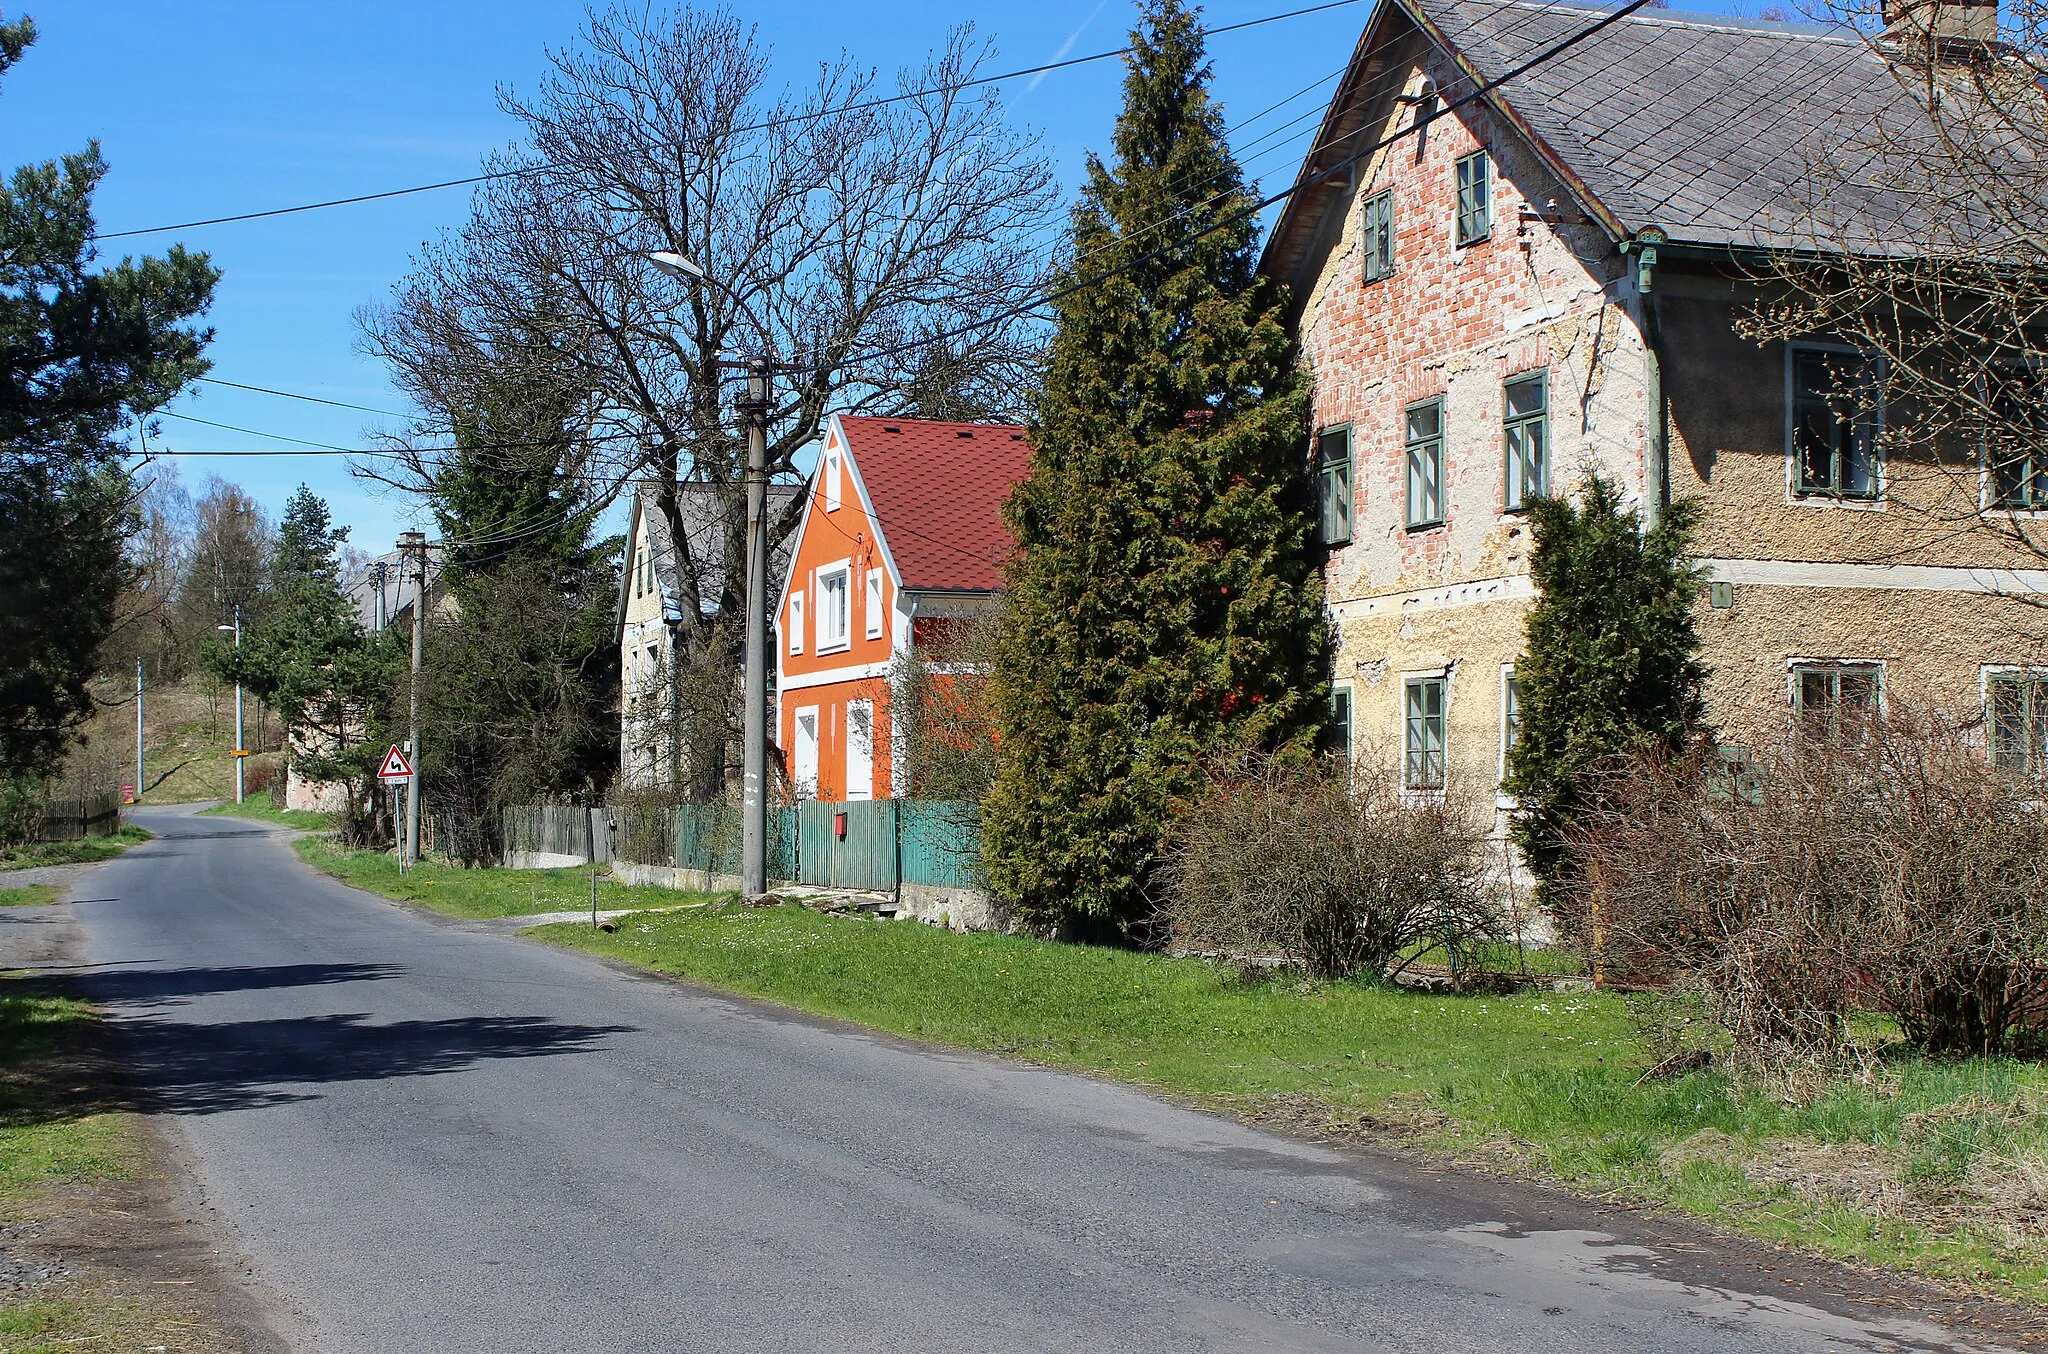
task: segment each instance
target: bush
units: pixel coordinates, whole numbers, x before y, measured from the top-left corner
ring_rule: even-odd
[[[1392,773],[1349,775],[1331,764],[1262,760],[1212,776],[1205,793],[1174,829],[1161,877],[1164,899],[1160,914],[1177,948],[1243,957],[1270,954],[1317,977],[1392,976],[1415,954],[1440,946],[1454,956],[1477,942],[1500,939],[1505,929],[1488,884],[1486,817],[1453,797],[1404,803]]]
[[[0,850],[41,840],[45,803],[42,780],[32,776],[0,777]]]
[[[1739,1068],[1843,1056],[1848,1018],[1859,1009],[1890,1013],[1908,1039],[1931,1053],[1997,1054],[2013,1048],[2048,996],[2048,818],[2039,805],[2039,788],[1992,767],[1963,722],[1895,705],[1889,713],[1835,739],[1791,735],[1740,770],[1708,747],[1680,756],[1646,755],[1602,773],[1597,805],[1572,836],[1559,916],[1615,981],[1673,986],[1699,995]]]

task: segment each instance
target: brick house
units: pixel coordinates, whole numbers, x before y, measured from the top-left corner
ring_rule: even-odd
[[[898,661],[989,603],[1000,584],[1000,566],[1012,543],[1000,515],[1001,504],[1026,471],[1025,430],[1016,426],[834,415],[827,422],[775,615],[778,740],[797,796],[831,801],[887,798],[907,792],[907,772],[891,717],[892,677]]]
[[[1523,501],[1540,492],[1568,493],[1597,467],[1651,517],[1679,497],[1704,506],[1697,622],[1710,668],[1710,715],[1731,739],[1766,738],[1796,717],[1827,720],[1901,692],[1963,710],[1996,708],[1988,736],[2002,760],[2040,763],[2048,724],[2048,571],[1986,530],[1956,530],[1957,476],[1885,445],[1881,415],[1840,398],[1862,359],[1827,342],[1757,345],[1736,333],[1735,322],[1762,295],[1758,263],[1813,240],[1812,147],[1843,140],[1908,96],[1881,49],[1840,30],[1643,9],[1410,136],[1395,135],[1610,12],[1512,0],[1382,0],[1371,16],[1261,262],[1264,273],[1291,285],[1314,389],[1313,470],[1320,482],[1339,719],[1353,756],[1380,755],[1413,787],[1496,781],[1518,724],[1514,669],[1532,596]],[[1827,203],[1885,240],[1908,210],[1874,191]],[[1323,168],[1385,140],[1344,174],[1311,183]],[[1992,500],[1990,509],[2042,510],[2048,503]]]

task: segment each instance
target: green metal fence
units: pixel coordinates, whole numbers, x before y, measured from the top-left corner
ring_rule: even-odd
[[[980,839],[977,807],[970,803],[900,800],[843,802],[809,801],[768,811],[768,877],[821,887],[890,892],[901,883],[970,888],[979,883]],[[742,827],[738,805],[686,804],[670,810],[614,809],[617,855],[623,860],[734,875],[741,873]]]

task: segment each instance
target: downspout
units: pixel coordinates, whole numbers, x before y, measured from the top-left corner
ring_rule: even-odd
[[[1624,253],[1635,250],[1640,329],[1644,339],[1645,437],[1645,482],[1642,518],[1646,530],[1655,529],[1670,504],[1669,413],[1664,391],[1661,325],[1654,280],[1658,245],[1664,242],[1664,233],[1652,226],[1621,245]]]

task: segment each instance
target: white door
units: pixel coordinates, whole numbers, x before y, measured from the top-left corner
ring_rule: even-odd
[[[851,800],[867,800],[873,798],[874,709],[871,700],[855,700],[847,704],[846,745],[846,799]]]
[[[795,711],[795,742],[792,775],[794,791],[798,798],[814,798],[817,790],[819,758],[818,707],[804,707]]]

